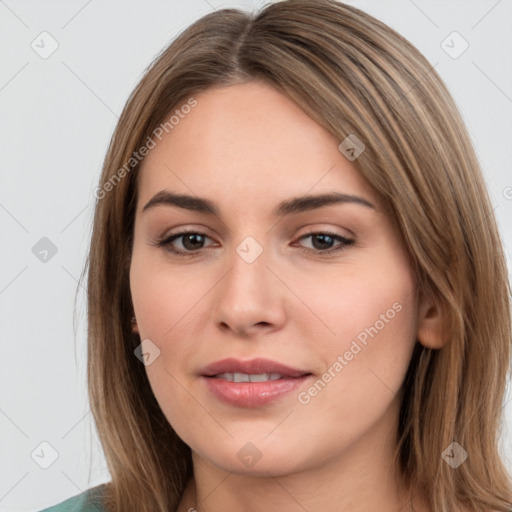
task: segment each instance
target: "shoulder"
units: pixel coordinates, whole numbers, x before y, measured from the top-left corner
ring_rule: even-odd
[[[105,510],[102,504],[102,500],[103,492],[105,488],[105,484],[92,488],[78,495],[72,497],[60,503],[40,511],[42,512],[104,512]]]

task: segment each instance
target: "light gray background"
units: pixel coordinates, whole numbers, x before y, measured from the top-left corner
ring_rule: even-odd
[[[258,7],[264,2],[176,1],[0,1],[0,46],[1,58],[0,91],[0,144],[1,166],[0,213],[2,256],[0,268],[1,347],[0,370],[0,511],[36,511],[109,479],[88,409],[85,384],[85,333],[83,288],[78,291],[76,338],[73,329],[73,307],[78,278],[84,263],[93,212],[92,191],[98,179],[107,144],[126,99],[155,55],[189,24],[201,16],[221,7]],[[476,147],[495,206],[508,257],[512,240],[512,110],[512,0],[435,1],[421,0],[356,0],[349,2],[391,25],[420,49],[444,79],[460,107]],[[455,30],[469,43],[469,48],[456,60],[446,53],[440,43]],[[39,261],[31,249],[42,237],[48,237],[59,251],[46,262]],[[50,39],[41,44],[39,34],[46,30],[60,46],[49,58],[43,59],[31,47],[32,41],[48,50]],[[503,434],[503,452],[512,470],[512,445],[508,431],[512,423],[512,402],[505,408],[507,420]],[[48,442],[59,455],[49,469],[42,469],[31,456],[42,463],[51,461],[51,450],[39,443]],[[460,49],[460,39],[445,43]]]

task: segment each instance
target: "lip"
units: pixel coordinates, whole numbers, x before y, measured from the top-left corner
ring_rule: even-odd
[[[278,373],[284,377],[295,378],[311,373],[306,370],[291,367],[269,359],[259,358],[244,361],[233,358],[228,358],[214,362],[200,370],[201,375],[209,377],[224,373],[243,373],[250,374],[273,373]]]
[[[228,358],[213,363],[200,370],[200,376],[209,391],[219,400],[232,406],[250,408],[259,407],[276,401],[303,385],[306,380],[313,375],[306,370],[291,367],[275,361],[261,358],[244,361],[232,358]],[[276,380],[261,382],[234,382],[213,377],[225,373],[240,373],[249,374],[278,373],[281,377]]]

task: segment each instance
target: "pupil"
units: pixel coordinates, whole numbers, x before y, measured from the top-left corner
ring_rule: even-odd
[[[324,250],[322,249],[330,248],[331,245],[333,240],[331,236],[327,235],[315,235],[313,238],[313,246],[317,249]],[[321,242],[319,248],[315,242],[315,241],[319,240],[323,241],[324,245],[323,246]],[[327,247],[325,246],[325,242],[327,242]]]
[[[200,248],[201,244],[203,243],[202,236],[203,235],[195,234],[188,234],[183,237],[183,246],[187,249],[193,250],[194,249]]]

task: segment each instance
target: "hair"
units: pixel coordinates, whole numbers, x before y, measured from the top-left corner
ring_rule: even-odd
[[[190,448],[179,438],[163,414],[153,394],[144,367],[133,354],[141,338],[130,329],[133,312],[129,281],[139,162],[130,160],[176,107],[204,90],[257,80],[270,85],[293,100],[302,110],[341,142],[352,133],[367,146],[353,165],[375,189],[394,225],[411,262],[419,294],[436,304],[442,315],[446,344],[438,350],[417,343],[401,390],[401,407],[397,425],[395,465],[411,493],[422,492],[433,512],[450,511],[463,507],[472,511],[509,511],[512,505],[511,481],[498,451],[504,393],[510,365],[511,328],[508,275],[497,226],[476,155],[460,115],[445,85],[423,55],[399,34],[361,10],[330,0],[290,0],[269,5],[254,14],[227,8],[202,17],[182,33],[152,63],[126,103],[110,143],[99,184],[88,264],[88,380],[91,407],[112,479],[105,488],[104,505],[108,511],[174,511],[193,472]],[[443,460],[442,452],[455,440],[470,454],[456,470]]]

